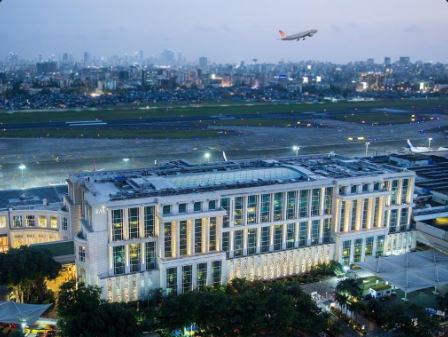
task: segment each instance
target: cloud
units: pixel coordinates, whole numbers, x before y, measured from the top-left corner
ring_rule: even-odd
[[[423,32],[423,29],[420,27],[416,25],[409,25],[404,28],[404,32],[409,33],[418,33]]]

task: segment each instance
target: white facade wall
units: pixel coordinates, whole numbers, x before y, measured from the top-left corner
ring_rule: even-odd
[[[102,297],[111,301],[127,301],[144,298],[151,290],[160,288],[178,292],[198,287],[198,269],[206,267],[207,273],[204,283],[208,285],[227,282],[236,277],[252,279],[272,279],[307,272],[313,266],[333,260],[348,264],[364,260],[367,255],[386,254],[400,254],[415,246],[415,236],[410,227],[414,175],[411,171],[355,178],[336,179],[322,178],[315,180],[236,189],[220,190],[209,192],[109,201],[88,190],[69,191],[74,197],[72,209],[78,209],[80,221],[81,232],[75,236],[75,251],[78,276],[85,283],[102,287]],[[145,207],[154,206],[154,236],[145,236],[144,229],[145,221],[144,217]],[[130,238],[129,211],[133,208],[139,208],[139,226],[137,238]],[[114,229],[112,215],[114,210],[122,210],[123,236],[117,240],[113,235]],[[156,268],[149,271],[146,263],[146,244],[155,243]],[[270,194],[270,220],[263,221],[261,211],[261,195]],[[257,206],[253,223],[248,223],[248,196],[257,196]],[[305,216],[301,213],[300,191],[309,191]],[[241,223],[235,222],[235,204],[238,197],[242,198]],[[138,265],[135,271],[130,270],[131,249],[138,250]],[[216,220],[216,237],[215,250],[210,239],[211,218]],[[288,192],[296,192],[295,208],[293,212],[288,209]],[[331,191],[331,209],[325,209],[325,191]],[[223,209],[220,201],[224,198],[230,199],[229,212]],[[114,259],[114,249],[124,248],[122,259]],[[281,207],[277,208],[272,200],[281,193]],[[390,234],[392,217],[397,213],[395,230]],[[196,235],[202,235],[199,251],[195,247]],[[202,219],[200,232],[195,230],[195,219]],[[170,242],[164,232],[171,237],[171,252],[167,255],[166,244]],[[202,202],[201,211],[194,211],[194,202]],[[179,214],[179,204],[187,204],[185,213]],[[209,201],[216,200],[216,209],[208,209]],[[171,213],[163,214],[164,205],[171,205]],[[114,268],[118,260],[123,260],[123,269]],[[318,208],[313,210],[313,194],[318,202]],[[404,195],[403,190],[404,179],[409,184]],[[187,229],[183,241],[180,227]],[[186,251],[181,254],[181,243],[185,243]],[[251,246],[249,241],[255,237],[255,244]],[[278,210],[278,220],[274,216],[274,210]],[[354,200],[358,201],[357,208],[353,208]],[[329,230],[325,231],[325,224],[330,224]],[[269,227],[269,236],[262,237],[267,232]],[[80,258],[80,251],[84,252],[84,257]],[[401,221],[401,216],[403,208],[405,213]],[[306,233],[300,229],[306,228]]]

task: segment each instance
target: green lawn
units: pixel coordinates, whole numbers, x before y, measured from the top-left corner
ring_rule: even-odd
[[[114,120],[133,118],[137,119],[140,118],[145,119],[165,117],[200,116],[223,115],[231,115],[235,116],[245,114],[284,113],[294,112],[301,116],[303,112],[313,112],[344,113],[351,112],[356,109],[361,110],[368,110],[376,108],[390,108],[416,110],[435,108],[444,109],[444,112],[448,112],[448,99],[439,99],[437,100],[391,100],[367,102],[345,102],[314,104],[253,104],[255,105],[242,104],[216,105],[206,104],[199,106],[194,105],[184,106],[160,107],[141,108],[129,107],[100,108],[97,110],[64,110],[58,111],[54,110],[36,111],[30,112],[22,111],[11,113],[0,110],[0,123],[18,123],[52,121],[70,121],[99,119]]]

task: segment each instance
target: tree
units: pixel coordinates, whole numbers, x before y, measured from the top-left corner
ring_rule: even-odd
[[[100,288],[89,286],[87,287],[82,284],[76,285],[75,281],[69,281],[61,286],[58,301],[58,314],[60,318],[58,324],[64,337],[100,337],[139,336],[139,331],[135,317],[135,313],[123,304],[117,304],[104,302],[100,298]]]
[[[10,298],[20,303],[49,303],[53,298],[52,292],[46,288],[46,279],[52,279],[56,278],[62,266],[55,261],[47,250],[29,247],[22,247],[18,249],[11,249],[6,253],[0,255],[0,283],[7,285],[10,291]]]

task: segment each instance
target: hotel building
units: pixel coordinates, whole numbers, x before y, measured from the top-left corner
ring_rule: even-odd
[[[65,201],[74,235],[77,274],[79,279],[89,285],[96,285],[102,287],[102,297],[111,301],[129,301],[144,298],[151,289],[163,288],[167,293],[180,293],[202,287],[223,284],[236,277],[251,279],[272,279],[306,272],[316,265],[334,260],[346,265],[362,261],[368,256],[400,254],[415,247],[415,235],[410,225],[415,174],[405,169],[361,159],[319,155],[271,160],[248,160],[194,165],[181,161],[171,162],[163,166],[147,169],[72,174],[68,180],[68,194]]]

